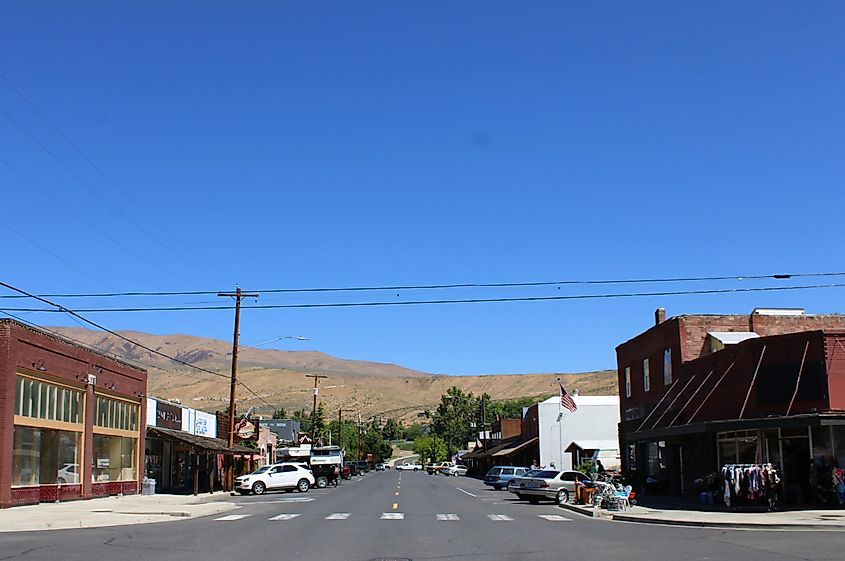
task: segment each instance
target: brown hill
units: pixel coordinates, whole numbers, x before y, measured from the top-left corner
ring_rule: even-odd
[[[477,395],[486,392],[495,400],[522,397],[543,397],[557,393],[557,375],[569,390],[577,389],[584,395],[604,395],[617,393],[615,371],[559,374],[522,374],[465,376],[431,375],[390,364],[340,359],[316,352],[262,350],[245,347],[240,351],[239,378],[260,397],[242,388],[238,390],[239,408],[254,406],[263,414],[270,414],[272,407],[283,407],[290,411],[301,408],[311,409],[311,380],[305,378],[305,373],[323,373],[330,377],[321,381],[319,394],[328,414],[333,416],[341,406],[352,415],[392,417],[406,421],[417,420],[424,410],[434,408],[449,387],[455,386]],[[195,371],[125,342],[114,336],[78,328],[50,328],[71,338],[103,351],[145,366],[150,372],[148,394],[163,398],[178,399],[185,405],[209,411],[223,409],[228,403],[228,376],[231,358],[231,343],[183,335],[152,335],[136,332],[122,332],[125,336],[179,359],[222,374],[218,377]]]

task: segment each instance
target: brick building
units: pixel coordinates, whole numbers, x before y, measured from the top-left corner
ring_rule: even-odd
[[[783,497],[790,502],[827,501],[834,467],[845,466],[845,315],[805,315],[802,310],[757,309],[749,315],[687,315],[666,319],[664,310],[658,308],[653,327],[617,347],[621,423],[619,429],[624,468],[648,478],[657,492],[692,495],[701,488],[694,483],[729,463],[773,463],[783,475]]]
[[[97,496],[138,493],[143,473],[147,375],[145,371],[65,339],[11,320],[0,320],[0,508],[49,501],[89,498]]]

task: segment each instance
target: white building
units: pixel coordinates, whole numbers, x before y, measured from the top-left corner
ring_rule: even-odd
[[[618,426],[620,419],[618,396],[590,396],[572,395],[577,407],[577,412],[571,412],[561,406],[559,396],[554,396],[538,404],[538,411],[540,462],[542,466],[554,466],[560,469],[574,469],[573,460],[595,458],[600,459],[606,468],[617,468],[620,464],[618,437]]]

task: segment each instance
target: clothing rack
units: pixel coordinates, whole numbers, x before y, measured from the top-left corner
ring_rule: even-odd
[[[722,466],[721,473],[724,484],[723,495],[726,506],[733,508],[743,505],[766,504],[769,510],[774,510],[778,500],[781,481],[777,469],[770,463],[756,463],[752,464],[726,464]]]

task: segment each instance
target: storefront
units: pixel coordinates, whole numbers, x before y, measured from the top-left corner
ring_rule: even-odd
[[[0,468],[0,507],[119,494],[137,493],[140,488],[139,466],[144,435],[140,420],[144,414],[144,404],[141,398],[146,390],[146,372],[81,345],[10,320],[0,320],[0,347],[9,352],[0,354]]]

